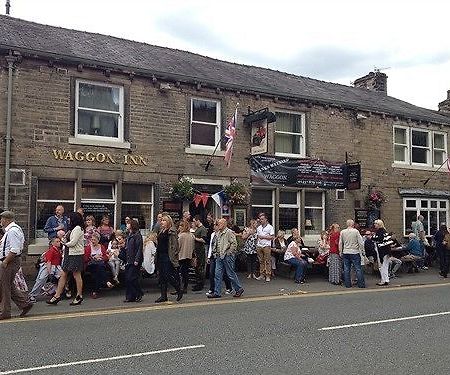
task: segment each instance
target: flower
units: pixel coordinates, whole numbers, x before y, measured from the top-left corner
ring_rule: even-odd
[[[248,190],[246,186],[246,185],[237,181],[233,181],[230,185],[224,187],[224,191],[230,204],[233,205],[240,205],[247,204],[248,196]]]
[[[386,201],[384,196],[382,192],[377,190],[372,190],[368,195],[366,198],[366,205],[370,208],[380,208],[382,204]]]
[[[189,177],[184,176],[179,179],[179,181],[173,184],[170,193],[173,199],[178,200],[190,200],[192,199],[194,195],[194,191],[193,182]]]

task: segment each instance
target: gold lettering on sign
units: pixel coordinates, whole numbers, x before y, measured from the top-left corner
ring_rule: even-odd
[[[64,159],[67,160],[73,161],[74,159],[72,155],[71,151],[67,151]]]
[[[105,155],[107,156],[107,158],[106,162],[109,163],[115,164],[116,162],[109,153]]]
[[[103,163],[107,163],[116,164],[116,159],[111,154],[102,152],[87,152],[79,151],[73,152],[69,150],[59,149],[53,149],[52,152],[53,155],[56,160],[75,161],[82,161]],[[137,155],[132,155],[126,154],[123,158],[123,165],[129,165],[146,166],[148,165],[146,160],[144,157]]]
[[[144,158],[141,156],[139,156],[139,160],[141,164],[142,162],[142,165],[146,166],[148,165]]]
[[[95,156],[93,152],[87,152],[86,155],[86,160],[90,162],[93,162],[95,160]]]
[[[75,152],[74,156],[77,161],[83,161],[84,159],[84,153],[82,151],[79,151]]]

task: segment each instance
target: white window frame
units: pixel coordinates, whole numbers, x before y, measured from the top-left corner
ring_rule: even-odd
[[[150,202],[132,201],[122,201],[121,203],[122,207],[124,205],[150,205],[151,209],[150,214],[151,215],[150,219],[150,223],[151,223],[149,228],[141,229],[140,231],[143,236],[144,236],[151,232],[152,227],[153,229],[154,221],[154,191],[154,185],[144,185],[151,189],[151,200]],[[124,183],[125,185],[128,183]]]
[[[321,209],[322,211],[322,227],[320,231],[326,230],[325,229],[325,225],[326,227],[325,220],[325,192],[323,191],[318,191],[306,190],[305,193],[305,211],[306,213],[306,209]],[[317,193],[320,192],[322,196],[322,205],[320,206],[307,206],[306,203],[306,194],[309,193]],[[309,237],[320,236],[320,234],[306,234],[305,232],[305,237]],[[304,219],[306,220],[306,216]]]
[[[190,148],[194,149],[203,150],[214,150],[216,146],[221,138],[221,102],[218,100],[211,99],[199,97],[191,97],[190,102],[190,112],[189,135],[189,140]],[[216,104],[216,123],[212,123],[199,121],[193,121],[193,101],[196,100],[208,102],[212,102]],[[192,142],[192,124],[194,123],[205,125],[214,126],[215,128],[215,140],[214,145],[203,145],[197,144]]]
[[[433,159],[432,150],[432,143],[431,136],[432,132],[424,129],[411,128],[410,131],[411,132],[410,137],[410,146],[411,150],[410,153],[410,157],[411,165],[416,166],[432,166],[432,157]],[[413,132],[416,132],[423,133],[427,134],[428,140],[428,147],[421,146],[417,146],[412,144],[413,138]],[[413,159],[413,148],[427,150],[427,159],[426,163],[413,162],[412,157]]]
[[[262,208],[262,212],[268,211],[264,209],[270,209],[271,211],[272,223],[269,223],[275,228],[275,217],[275,189],[265,188],[257,188],[253,187],[252,190],[260,190],[271,191],[271,201],[272,201],[270,205],[255,204],[251,204],[251,208],[257,207],[258,208]]]
[[[424,167],[426,168],[439,167],[442,163],[436,164],[434,158],[434,151],[439,151],[444,153],[443,160],[446,160],[448,156],[447,145],[447,133],[445,132],[426,129],[420,128],[415,128],[399,125],[394,125],[393,128],[392,138],[393,140],[393,153],[394,165],[402,166],[401,165],[416,167]],[[427,133],[429,147],[417,146],[412,146],[412,131]],[[412,148],[417,148],[426,149],[428,152],[427,163],[420,163],[412,161]],[[401,161],[395,160],[395,145],[406,147],[406,161]],[[401,144],[395,142],[395,129],[400,129],[405,130],[406,134],[406,140],[407,144]],[[435,149],[434,144],[434,134],[444,135],[444,149]]]
[[[281,189],[280,192],[280,197],[282,192],[295,192],[296,194],[296,204],[285,204],[281,203],[281,198],[279,204],[279,209],[286,208],[292,208],[297,209],[297,228],[301,229],[300,228],[301,218],[301,207],[300,203],[301,199],[301,192],[297,190]],[[293,228],[285,228],[285,231],[286,235],[291,235],[291,229]],[[280,214],[278,210],[278,216],[277,221],[279,227],[280,218]]]
[[[395,125],[393,129],[393,149],[394,163],[399,164],[404,164],[409,165],[410,163],[410,145],[409,134],[410,136],[409,128],[404,126],[399,126]],[[401,146],[406,148],[406,152],[405,159],[404,161],[395,160],[395,146]],[[395,142],[395,130],[397,129],[401,129],[405,131],[406,135],[406,144],[398,143]]]
[[[438,212],[439,218],[437,225],[438,230],[441,222],[440,216],[442,212],[445,212],[445,218],[446,223],[449,223],[449,200],[441,198],[417,197],[403,197],[403,233],[406,237],[406,212],[415,212],[416,219],[422,212],[428,212],[427,219],[427,231],[426,235],[428,236],[432,235],[430,232],[430,211]],[[407,201],[416,201],[415,207],[407,207],[406,204]],[[427,208],[422,208],[420,201],[427,201]],[[440,202],[446,202],[446,209],[440,208]],[[436,201],[437,203],[436,207],[434,208],[431,207],[431,201]]]
[[[278,152],[277,153],[275,149],[275,156],[289,157],[294,158],[302,158],[306,156],[306,144],[305,139],[306,117],[305,113],[301,112],[290,111],[282,110],[277,110],[276,113],[283,113],[297,115],[301,117],[301,133],[281,131],[277,131],[276,125],[275,123],[274,137],[276,138],[277,134],[285,134],[299,136],[300,134],[300,154],[288,153]],[[276,139],[274,139],[274,149],[276,146]]]
[[[124,90],[123,86],[119,85],[87,80],[78,79],[76,80],[75,101],[75,138],[100,141],[124,142]],[[119,114],[118,123],[118,134],[117,138],[115,137],[97,136],[98,135],[80,134],[78,132],[78,112],[80,109],[85,110],[92,111],[100,113],[115,114]],[[84,83],[93,85],[98,86],[115,88],[119,88],[119,112],[115,111],[102,110],[93,108],[83,107],[79,107],[79,87],[80,83]]]
[[[443,152],[443,163],[447,158],[448,157],[447,150],[447,133],[438,131],[433,131],[432,138],[432,154],[433,166],[436,167],[440,167],[441,163],[437,164],[436,163],[434,157],[434,152],[437,151]],[[436,148],[435,147],[435,141],[434,136],[436,135],[443,135],[444,137],[444,149]]]

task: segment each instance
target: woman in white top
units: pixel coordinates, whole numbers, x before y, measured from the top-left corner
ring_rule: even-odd
[[[78,212],[74,212],[69,215],[69,232],[70,236],[68,242],[65,237],[63,240],[64,248],[64,256],[62,266],[63,271],[59,280],[57,289],[55,294],[47,303],[55,306],[61,299],[61,293],[63,292],[69,271],[72,272],[76,282],[77,294],[73,301],[69,304],[73,306],[81,304],[83,300],[82,291],[83,284],[81,274],[84,267],[83,256],[84,258],[84,226],[83,217]]]
[[[304,276],[306,267],[308,263],[303,258],[301,250],[300,245],[301,238],[299,237],[293,241],[289,244],[286,251],[284,255],[284,260],[291,265],[295,267],[295,282],[303,284],[304,282]]]

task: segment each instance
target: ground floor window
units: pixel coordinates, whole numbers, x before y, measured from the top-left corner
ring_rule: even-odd
[[[75,209],[76,197],[78,196],[85,215],[94,215],[96,222],[96,227],[100,225],[102,217],[106,215],[110,218],[111,225],[116,229],[125,228],[125,218],[128,217],[137,219],[142,233],[144,234],[151,229],[153,222],[153,196],[154,192],[153,185],[122,183],[122,196],[117,196],[117,183],[104,183],[83,181],[77,190],[76,181],[65,181],[40,179],[38,182],[36,206],[36,238],[48,237],[43,229],[48,218],[54,214],[57,205],[63,205],[67,214]]]
[[[271,189],[253,189],[251,196],[251,218],[257,218],[260,213],[265,213],[267,216],[269,221],[273,226],[274,210],[274,202],[275,190]]]
[[[142,233],[144,234],[150,230],[152,226],[153,210],[153,191],[152,186],[148,185],[132,184],[122,184],[122,190],[121,225],[123,225],[127,216],[138,221]]]
[[[54,215],[56,206],[60,205],[64,206],[65,212],[73,211],[75,206],[75,181],[39,180],[38,182],[36,208],[36,237],[48,237],[44,231],[44,228],[47,220],[50,216]]]
[[[268,215],[270,223],[278,230],[283,230],[289,234],[292,228],[301,228],[304,224],[305,235],[318,235],[321,231],[325,229],[325,194],[321,191],[304,191],[304,210],[302,213],[302,190],[279,189],[279,194],[276,194],[276,189],[252,189],[251,204],[251,217],[256,218],[260,212],[264,212]],[[278,206],[278,210],[274,209]]]
[[[116,225],[115,221],[116,203],[116,188],[115,184],[100,183],[94,182],[83,182],[81,192],[81,206],[84,210],[85,216],[90,215],[94,216],[97,227],[100,225],[103,216],[107,215],[110,219],[110,223],[115,227]]]
[[[425,218],[423,222],[425,233],[429,236],[434,235],[437,230],[438,230],[441,223],[448,223],[448,200],[446,199],[424,198],[426,197],[414,198],[403,198],[404,228],[404,235],[412,231],[412,223],[417,220],[417,216],[421,215]]]
[[[325,229],[325,197],[323,192],[305,192],[305,235],[319,235],[321,231]]]

